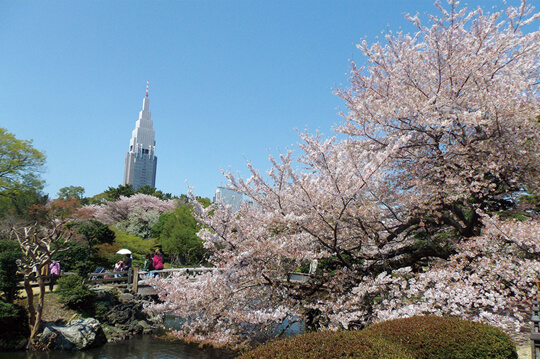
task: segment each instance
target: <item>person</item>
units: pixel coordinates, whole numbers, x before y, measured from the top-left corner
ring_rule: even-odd
[[[126,258],[124,260],[124,270],[129,271],[131,267],[132,263],[132,259],[131,254],[126,254]]]
[[[61,271],[60,264],[58,261],[53,260],[49,266],[50,273],[49,290],[52,292],[57,279],[60,275]]]
[[[119,260],[115,265],[114,270],[112,271],[116,272],[120,272],[124,270],[124,264],[122,260]],[[122,275],[118,274],[114,274],[114,278],[118,278]]]
[[[164,268],[163,263],[163,259],[159,254],[159,250],[157,249],[153,258],[153,263],[152,263],[155,270],[161,270]]]
[[[162,263],[164,263],[164,256],[160,249],[158,247],[155,251],[155,254],[158,254],[161,258]]]
[[[152,256],[150,253],[147,253],[143,267],[143,271],[151,272],[154,268],[153,265],[153,261]]]

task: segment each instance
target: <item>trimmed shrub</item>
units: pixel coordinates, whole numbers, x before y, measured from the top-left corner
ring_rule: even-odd
[[[397,344],[391,343],[380,337],[371,337],[362,335],[362,331],[349,331],[335,332],[325,331],[323,332],[313,332],[267,343],[243,354],[239,359],[253,359],[257,358],[280,359],[298,358],[307,359],[336,358],[379,359],[414,359],[415,357],[409,354]]]
[[[271,358],[284,359],[300,358],[304,359],[327,358],[339,358],[343,357],[363,359],[500,359],[518,359],[515,346],[509,336],[499,329],[489,325],[452,317],[422,316],[392,320],[376,324],[362,331],[355,330],[338,332],[315,332],[266,343],[243,354],[239,359]]]
[[[58,285],[56,292],[59,298],[59,302],[69,308],[81,312],[88,313],[92,313],[94,310],[96,296],[94,292],[92,292],[84,282],[82,277],[76,275],[62,276],[58,281]]]
[[[453,317],[423,316],[397,319],[379,323],[373,325],[363,331],[364,335],[382,338],[397,344],[405,348],[419,359],[518,359],[515,345],[508,335],[498,328],[485,324]]]
[[[21,340],[27,339],[29,337],[30,333],[28,322],[28,316],[27,311],[23,307],[9,303],[6,303],[0,300],[0,329],[0,349],[3,350],[7,350],[16,349],[20,344]]]
[[[16,260],[22,257],[22,253],[17,242],[9,240],[0,240],[0,292],[2,292],[5,300],[8,302],[12,303],[17,296],[18,289],[17,288],[18,282],[22,281],[22,276],[17,274],[18,266],[17,268]]]

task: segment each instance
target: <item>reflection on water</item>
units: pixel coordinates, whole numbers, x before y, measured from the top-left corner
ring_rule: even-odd
[[[227,359],[234,358],[234,355],[226,351],[207,348],[203,349],[194,344],[188,344],[180,342],[171,342],[157,339],[147,335],[116,343],[109,343],[101,347],[79,352],[58,351],[42,352],[24,352],[4,353],[0,352],[0,358],[5,359],[155,359]]]
[[[136,337],[128,340],[114,343],[109,343],[101,347],[82,351],[74,351],[22,352],[0,352],[0,359],[155,359],[230,359],[235,357],[235,354],[228,351],[208,348],[201,349],[195,344],[188,344],[180,341],[174,342],[158,339],[148,335]],[[304,332],[304,322],[298,322],[291,323],[286,321],[277,329],[276,334],[286,328],[287,335],[295,335]],[[177,328],[182,323],[182,319],[170,316],[165,319],[165,326],[169,328]]]

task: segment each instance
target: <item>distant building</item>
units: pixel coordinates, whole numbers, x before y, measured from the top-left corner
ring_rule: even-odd
[[[131,137],[129,151],[126,153],[124,174],[123,181],[123,185],[132,185],[135,190],[146,185],[155,187],[157,164],[157,156],[155,156],[155,132],[153,129],[153,122],[151,119],[151,113],[149,109],[148,86],[147,80],[146,94],[143,100],[143,105]]]
[[[214,200],[214,202],[218,202],[229,205],[236,209],[243,203],[243,194],[227,188],[228,187],[219,186],[216,190]]]

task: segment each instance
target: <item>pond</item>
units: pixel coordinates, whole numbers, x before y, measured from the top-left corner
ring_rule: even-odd
[[[149,335],[135,337],[125,341],[113,343],[108,343],[101,347],[79,352],[58,351],[42,352],[16,352],[4,353],[0,352],[0,358],[5,359],[152,359],[156,358],[163,359],[229,359],[234,358],[234,354],[230,352],[223,350],[207,348],[200,348],[195,344],[191,344],[161,340]]]

